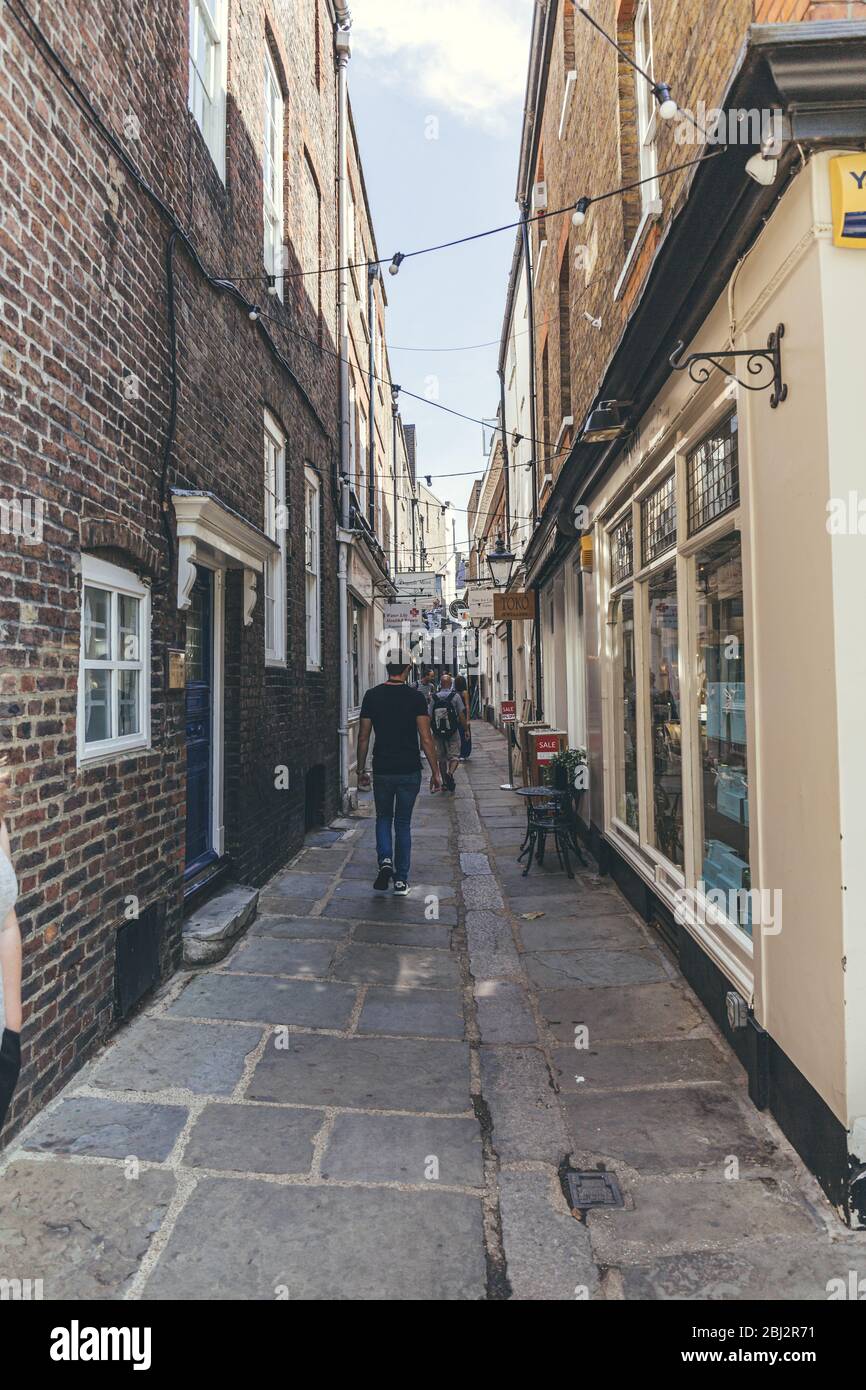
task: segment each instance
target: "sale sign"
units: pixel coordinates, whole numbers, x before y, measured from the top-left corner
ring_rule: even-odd
[[[501,700],[500,712],[501,722],[515,722],[516,716],[516,701],[512,700]]]
[[[551,762],[560,747],[560,739],[558,734],[547,735],[542,733],[536,736],[535,743],[536,760],[540,763]]]

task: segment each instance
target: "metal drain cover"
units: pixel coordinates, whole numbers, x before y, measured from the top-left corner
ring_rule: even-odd
[[[622,1192],[615,1174],[604,1170],[591,1170],[587,1171],[568,1171],[565,1175],[571,1205],[573,1209],[580,1210],[602,1207],[623,1207],[624,1203]]]

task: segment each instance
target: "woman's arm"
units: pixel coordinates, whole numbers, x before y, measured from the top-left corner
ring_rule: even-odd
[[[21,981],[22,965],[21,937],[16,914],[13,909],[7,915],[0,928],[0,972],[2,976],[4,1010],[6,1026],[15,1033],[21,1032],[22,1022]],[[4,821],[0,826],[0,849],[11,859],[8,831]]]

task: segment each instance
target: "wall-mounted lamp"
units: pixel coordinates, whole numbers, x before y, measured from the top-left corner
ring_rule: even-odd
[[[509,583],[515,558],[513,553],[505,550],[501,532],[497,537],[495,549],[487,554],[487,561],[495,586],[500,589],[506,588]]]
[[[588,442],[604,442],[616,439],[628,432],[628,420],[627,409],[632,405],[631,401],[603,400],[589,415],[581,437]]]

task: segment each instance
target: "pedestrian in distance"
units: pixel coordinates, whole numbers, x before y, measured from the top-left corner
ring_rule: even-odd
[[[15,909],[19,886],[11,861],[9,837],[4,815],[8,799],[8,772],[0,765],[0,1130],[3,1125],[20,1074],[21,1058],[22,998],[21,991],[22,949],[20,932]]]
[[[387,891],[392,879],[394,896],[408,896],[411,859],[411,823],[414,806],[421,786],[420,744],[431,770],[430,792],[440,791],[441,783],[426,701],[421,691],[408,685],[409,664],[387,663],[388,680],[367,690],[361,706],[357,753],[358,786],[362,789],[370,788],[370,779],[366,766],[371,732],[375,732],[372,767],[374,800],[376,812],[376,842],[378,870],[373,886],[378,891]]]
[[[463,702],[465,716],[466,720],[465,727],[461,726],[460,732],[461,750],[460,760],[465,762],[470,758],[472,749],[470,700],[465,676],[458,674],[454,679],[454,687]]]
[[[425,668],[419,681],[418,688],[424,696],[427,706],[428,717],[432,714],[432,706],[436,688],[436,678],[435,671],[431,668]]]
[[[433,701],[431,720],[442,781],[445,789],[453,793],[455,789],[454,773],[459,763],[461,754],[461,730],[465,731],[468,723],[462,698],[454,688],[451,674],[446,672],[442,675],[439,687]]]

